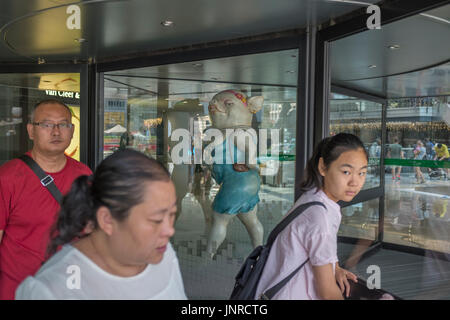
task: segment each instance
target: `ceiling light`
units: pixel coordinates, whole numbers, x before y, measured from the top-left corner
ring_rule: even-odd
[[[370,69],[375,68],[378,66],[374,65],[369,65],[368,68],[372,68]]]
[[[166,27],[170,27],[173,26],[173,21],[167,20],[160,23],[162,24],[162,25]]]
[[[394,45],[389,45],[388,48],[392,50],[395,50],[400,48],[400,46],[396,44]]]

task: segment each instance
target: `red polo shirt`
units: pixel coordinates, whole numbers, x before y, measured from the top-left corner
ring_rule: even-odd
[[[3,230],[3,236],[0,245],[0,299],[13,299],[17,287],[27,276],[32,275],[39,269],[44,260],[49,239],[50,230],[56,220],[60,206],[47,189],[42,185],[34,172],[22,161],[18,159],[13,159],[0,167],[0,230]],[[67,156],[66,166],[60,171],[55,173],[50,173],[56,185],[63,195],[69,191],[73,181],[79,176],[92,174],[91,170],[85,165]],[[31,156],[30,151],[26,154]]]

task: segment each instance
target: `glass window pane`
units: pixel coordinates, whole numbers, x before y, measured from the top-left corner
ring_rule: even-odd
[[[449,163],[449,157],[445,150],[449,147],[450,129],[445,119],[449,108],[450,96],[434,96],[388,100],[387,112],[387,140],[388,152],[385,160],[386,172],[385,234],[384,238],[386,242],[450,253],[450,230],[448,216],[450,193],[450,183],[448,179]]]
[[[0,74],[0,165],[8,161],[21,155],[32,148],[32,141],[29,139],[26,127],[34,105],[40,101],[48,99],[57,99],[68,105],[72,112],[72,121],[75,126],[75,131],[71,143],[64,153],[80,161],[80,75],[77,73],[66,74],[62,72],[57,74]]]
[[[252,97],[263,96],[262,109],[243,112],[237,119],[250,115],[250,121],[245,129],[253,128],[257,136],[256,150],[260,184],[257,205],[257,216],[263,228],[263,240],[267,239],[269,233],[294,203],[295,151],[298,50],[284,51],[186,63],[160,67],[153,67],[105,73],[104,110],[104,157],[121,148],[133,148],[156,158],[168,167],[176,188],[178,204],[178,210],[174,236],[171,241],[179,259],[187,296],[192,299],[228,299],[234,285],[234,279],[244,260],[253,249],[251,237],[243,223],[236,216],[227,224],[225,237],[212,259],[207,249],[212,227],[214,198],[220,193],[225,194],[223,181],[213,167],[201,155],[215,140],[209,141],[207,134],[214,125],[210,117],[209,104],[216,94],[225,90],[233,90],[232,97],[239,99],[233,102],[240,104],[243,100],[244,110],[254,107]],[[265,83],[269,85],[235,83],[238,78],[252,80],[245,75],[252,74],[249,69],[253,70],[253,75],[258,75],[258,83]],[[174,77],[156,78],[163,69]],[[231,124],[229,128],[241,128],[243,123]],[[245,193],[239,182],[235,187]]]
[[[329,102],[330,108],[330,124],[329,131],[331,136],[342,132],[351,133],[359,137],[365,145],[369,155],[369,166],[365,183],[362,189],[368,189],[380,186],[380,175],[381,139],[381,128],[382,104],[353,97],[346,96],[341,94],[331,93]]]
[[[379,220],[379,199],[377,198],[369,201],[362,202],[351,206],[346,207],[341,210],[342,214],[342,218],[338,236],[342,236],[351,238],[371,240],[375,240],[378,238]]]

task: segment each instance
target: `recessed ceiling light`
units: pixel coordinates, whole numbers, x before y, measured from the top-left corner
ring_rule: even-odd
[[[369,65],[368,68],[375,68],[378,66],[374,65]]]
[[[162,24],[162,25],[166,27],[170,27],[173,26],[174,22],[173,24],[173,21],[167,20],[160,23]]]
[[[392,50],[395,50],[400,48],[400,46],[396,44],[394,45],[389,45],[388,48]]]

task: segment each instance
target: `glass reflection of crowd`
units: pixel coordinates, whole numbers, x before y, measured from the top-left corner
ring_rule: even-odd
[[[398,137],[394,136],[391,140],[393,142],[386,144],[386,158],[391,159],[406,159],[423,161],[421,160],[431,160],[435,162],[417,162],[418,166],[414,166],[413,169],[416,184],[424,184],[428,180],[432,181],[436,178],[444,181],[448,180],[448,169],[446,164],[441,161],[449,161],[450,158],[447,144],[441,142],[435,141],[430,138],[420,139],[416,140],[413,144],[402,143]],[[399,163],[394,165],[388,165],[387,171],[392,172],[392,180],[400,180],[401,167]],[[377,148],[378,142],[374,141],[370,147],[369,152],[372,156],[377,156],[374,150]],[[405,172],[409,172],[408,170],[404,171]]]
[[[398,182],[387,185],[386,194],[386,203],[385,220],[388,224],[386,231],[391,237],[400,236],[401,241],[413,246],[429,248],[435,245],[435,241],[448,239],[446,233],[439,232],[443,228],[436,228],[441,224],[449,221],[447,214],[448,208],[448,198],[441,191],[447,187],[448,171],[446,164],[450,159],[446,142],[441,139],[435,139],[428,137],[417,139],[411,144],[409,139],[400,140],[401,134],[389,134],[386,146],[386,159],[398,159],[415,160],[413,164],[400,161],[394,165],[395,161],[389,161],[386,172],[392,173],[392,180]],[[405,179],[405,183],[413,185],[412,192],[405,188],[405,184],[399,185],[400,173]],[[441,247],[432,249],[440,251],[447,249]],[[405,164],[402,171],[401,163]]]

